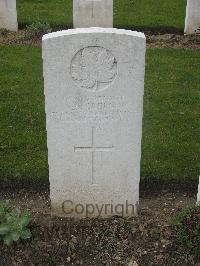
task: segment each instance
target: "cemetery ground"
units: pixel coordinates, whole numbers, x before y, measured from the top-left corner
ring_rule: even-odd
[[[36,189],[28,187],[21,189],[16,188],[11,190],[5,187],[0,193],[0,197],[4,199],[10,199],[13,205],[22,209],[30,210],[32,215],[32,220],[30,226],[32,233],[32,238],[29,240],[17,242],[9,248],[0,244],[1,265],[5,266],[10,265],[126,265],[130,266],[145,265],[198,265],[199,257],[193,254],[187,249],[180,244],[176,237],[176,233],[172,226],[172,220],[176,213],[185,207],[191,206],[195,204],[195,195],[194,186],[188,186],[188,188],[183,190],[180,185],[166,189],[158,190],[157,188],[149,190],[141,190],[141,194],[140,209],[138,218],[124,218],[114,217],[110,219],[88,219],[80,220],[51,217],[50,212],[49,190],[44,188]]]
[[[199,170],[199,119],[200,59],[200,36],[182,36],[183,29],[186,1],[178,0],[158,1],[146,0],[129,1],[114,0],[114,21],[115,27],[140,29],[146,33],[148,45],[146,60],[143,131],[142,150],[140,202],[139,217],[130,219],[115,217],[106,220],[102,219],[88,219],[80,220],[51,217],[50,210],[46,134],[42,72],[41,41],[40,36],[28,40],[23,38],[26,32],[25,26],[35,21],[48,22],[53,30],[72,27],[72,1],[62,0],[54,1],[18,0],[18,18],[20,29],[18,33],[6,33],[0,34],[0,73],[1,77],[0,90],[0,122],[1,126],[0,137],[2,141],[0,145],[0,200],[9,199],[13,205],[23,210],[30,210],[32,217],[30,227],[32,234],[32,239],[15,243],[11,247],[7,247],[0,242],[0,265],[127,265],[131,266],[144,265],[199,265],[200,258],[182,245],[177,239],[172,223],[175,216],[182,208],[194,206],[196,199]],[[129,5],[135,5],[135,10],[131,9]]]

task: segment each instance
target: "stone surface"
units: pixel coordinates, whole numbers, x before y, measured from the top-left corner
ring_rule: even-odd
[[[200,33],[200,0],[187,0],[186,16],[185,23],[185,34],[189,34]]]
[[[113,0],[73,0],[73,20],[74,28],[98,27],[108,27],[112,28],[113,26]]]
[[[17,17],[16,4],[16,0],[0,0],[0,28],[4,28],[9,30],[12,31],[17,31],[18,29]]]
[[[199,179],[199,183],[198,188],[197,201],[197,205],[200,205],[200,176]]]
[[[49,171],[52,208],[55,215],[76,217],[97,216],[107,217],[115,214],[127,216],[133,215],[134,211],[132,206],[137,206],[139,198],[140,165],[142,126],[143,104],[144,76],[146,41],[142,33],[123,30],[99,28],[90,28],[62,31],[48,34],[43,37],[43,54],[46,114]]]

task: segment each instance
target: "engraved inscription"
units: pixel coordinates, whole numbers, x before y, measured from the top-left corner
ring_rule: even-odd
[[[50,114],[51,118],[55,120],[64,121],[97,122],[117,121],[124,120],[130,120],[130,112],[132,103],[124,96],[95,96],[91,97],[87,96],[88,97],[71,97],[65,100],[65,109],[61,112],[55,111]]]
[[[71,64],[71,75],[76,84],[80,87],[94,92],[101,90],[106,89],[109,85],[115,78],[117,74],[117,62],[115,58],[110,51],[102,47],[96,46],[90,46],[80,50],[73,58]]]
[[[110,152],[115,150],[114,146],[106,147],[104,147],[96,146],[95,135],[95,129],[96,128],[92,127],[92,145],[89,147],[74,147],[74,151],[77,152],[91,152],[92,156],[92,177],[91,184],[97,184],[97,181],[95,179],[95,153],[98,152]]]

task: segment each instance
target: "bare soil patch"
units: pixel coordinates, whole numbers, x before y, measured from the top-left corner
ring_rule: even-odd
[[[176,240],[175,233],[171,225],[171,221],[175,215],[181,208],[195,204],[195,195],[187,192],[172,192],[168,190],[163,190],[156,194],[142,192],[140,203],[139,217],[129,219],[125,218],[115,217],[106,220],[102,219],[88,219],[78,220],[72,219],[51,217],[50,212],[49,190],[40,191],[23,189],[10,191],[6,189],[0,192],[0,199],[11,199],[11,203],[23,210],[28,209],[32,214],[32,220],[30,226],[32,233],[32,239],[16,243],[10,248],[6,247],[0,242],[1,266],[14,265],[127,265],[131,266],[142,265],[199,265],[200,258],[192,254],[186,249]]]
[[[186,36],[178,34],[162,34],[154,35],[150,32],[145,32],[145,34],[147,38],[147,47],[154,48],[174,48],[195,49],[200,49],[200,35],[196,35]],[[41,37],[34,38],[30,40],[26,40],[25,36],[26,30],[22,29],[24,30],[20,30],[16,33],[17,32],[10,32],[4,35],[0,35],[0,44],[10,44],[29,45],[36,45],[41,46]]]
[[[151,48],[175,48],[194,49],[200,49],[200,37],[199,35],[189,36],[179,35],[173,34],[155,35],[148,35],[147,33],[147,46]]]

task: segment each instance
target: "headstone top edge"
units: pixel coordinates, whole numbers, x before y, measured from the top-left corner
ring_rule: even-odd
[[[67,36],[79,34],[86,34],[103,33],[108,33],[112,34],[112,33],[120,35],[124,35],[136,37],[141,38],[145,40],[146,38],[144,33],[135,31],[121,29],[111,28],[104,28],[96,27],[93,27],[89,28],[80,28],[65,30],[54,32],[43,35],[42,40],[43,41],[47,40],[48,39],[52,39],[64,36]]]

